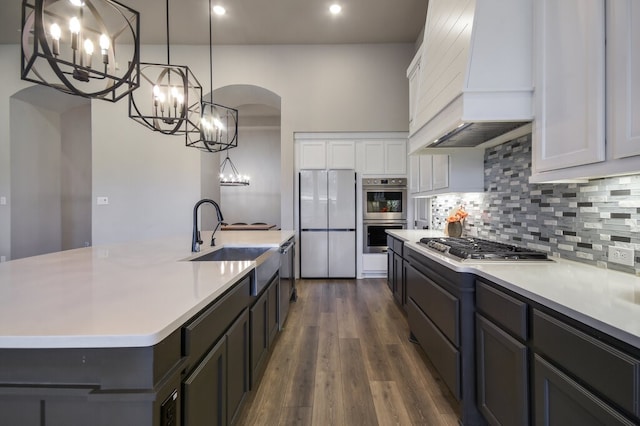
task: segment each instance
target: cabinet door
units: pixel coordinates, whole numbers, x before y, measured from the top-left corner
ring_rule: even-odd
[[[420,185],[419,187],[420,179],[420,160],[422,156],[413,155],[409,157],[409,193],[416,193],[420,191]]]
[[[398,254],[394,253],[393,256],[393,268],[394,280],[393,278],[394,286],[393,293],[396,301],[402,305],[404,305],[404,299],[403,284],[402,274],[403,276],[402,259]]]
[[[421,192],[430,191],[434,189],[433,184],[433,155],[421,155],[419,158],[419,191]]]
[[[276,336],[279,329],[278,312],[278,305],[279,301],[278,297],[279,293],[279,278],[276,274],[276,276],[270,285],[268,290],[268,325],[267,323],[268,331],[268,346],[270,347]]]
[[[250,352],[251,382],[251,388],[255,389],[264,368],[268,350],[268,331],[267,327],[268,321],[268,292],[264,292],[260,298],[256,302],[250,310],[250,337],[251,341]]]
[[[638,24],[640,20],[640,4],[634,0],[607,1],[607,92],[609,96],[607,108],[608,114],[608,142],[612,149],[611,156],[616,159],[631,156],[640,155],[640,28]]]
[[[449,187],[449,155],[444,155],[440,154],[438,155],[433,155],[432,164],[433,162],[432,169],[433,173],[432,182],[432,189],[435,190],[447,188]]]
[[[385,145],[385,174],[399,174],[403,175],[406,174],[407,164],[406,141],[387,141],[383,144]]]
[[[539,0],[534,2],[534,17],[536,37],[536,62],[535,118],[532,149],[534,173],[605,161],[605,19],[604,0]]]
[[[394,282],[395,277],[394,268],[394,255],[393,251],[389,250],[387,253],[387,282],[388,286],[392,293],[394,293],[395,292],[394,287],[395,287]]]
[[[409,127],[411,133],[414,129],[414,118],[419,88],[419,78],[421,65],[422,49],[420,49],[415,56],[410,65],[407,72],[407,76],[409,84]]]
[[[248,310],[245,309],[231,327],[227,333],[227,375],[229,379],[227,383],[227,411],[231,424],[240,410],[242,403],[249,391],[249,317]]]
[[[363,158],[364,162],[361,172],[367,174],[385,174],[385,149],[383,141],[366,141],[361,144],[363,144]]]
[[[302,141],[298,143],[299,169],[326,169],[327,167],[326,141]]]
[[[535,424],[540,426],[567,425],[593,426],[605,425],[612,426],[621,425],[630,426],[634,424],[608,405],[539,356],[535,355],[534,359],[535,395],[534,399],[535,413]]]
[[[497,326],[480,315],[476,315],[477,393],[479,409],[490,424],[495,425],[529,425],[528,394],[528,377],[527,348]]]
[[[328,150],[327,154],[328,158],[328,169],[348,169],[352,170],[356,168],[355,153],[355,143],[352,141],[330,141],[328,144]]]
[[[227,425],[226,406],[226,355],[227,351],[226,338],[222,338],[207,354],[200,364],[183,382],[184,426],[200,426]]]

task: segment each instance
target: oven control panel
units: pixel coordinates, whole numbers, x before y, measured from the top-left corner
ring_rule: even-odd
[[[387,185],[392,186],[407,186],[407,178],[395,178],[377,177],[372,178],[363,178],[362,181],[363,186],[383,186]]]

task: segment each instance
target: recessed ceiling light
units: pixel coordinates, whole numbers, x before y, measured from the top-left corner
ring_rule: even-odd
[[[342,8],[341,7],[339,4],[332,4],[329,9],[332,14],[336,14],[340,13]]]
[[[214,7],[213,5],[213,12],[218,15],[224,15],[226,12],[225,8],[219,5],[215,5]]]

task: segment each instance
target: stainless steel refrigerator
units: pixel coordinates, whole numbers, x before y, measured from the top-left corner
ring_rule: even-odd
[[[354,170],[302,170],[299,174],[300,256],[300,277],[305,278],[355,278],[356,274],[356,175]]]

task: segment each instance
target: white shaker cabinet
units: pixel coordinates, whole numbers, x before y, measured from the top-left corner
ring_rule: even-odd
[[[411,161],[410,180],[409,178],[410,193],[414,196],[431,196],[444,193],[461,192],[482,192],[484,181],[484,149],[463,148],[451,150],[435,149],[430,151],[435,153],[410,156]]]
[[[532,183],[578,180],[624,174],[640,173],[640,30],[637,24],[640,20],[640,3],[635,0],[584,0],[556,1],[542,0],[534,3],[538,45],[536,96],[536,120],[533,133]],[[555,73],[543,72],[555,68]],[[574,58],[568,64],[566,58]]]
[[[406,139],[400,140],[390,140],[362,141],[357,144],[357,160],[356,170],[361,173],[366,174],[397,175],[403,175],[407,173],[407,152]]]
[[[328,150],[327,154],[328,158],[328,169],[346,169],[351,170],[355,169],[356,160],[355,159],[355,145],[354,141],[328,141]]]
[[[535,54],[535,122],[533,132],[533,173],[540,172],[605,161],[605,0],[536,0],[534,4],[534,14],[536,39]]]
[[[611,24],[607,23],[607,62],[608,96],[607,137],[611,148],[610,152],[612,159],[617,159],[640,155],[640,3],[636,0],[612,0],[607,2],[607,19]]]
[[[409,130],[411,134],[414,130],[414,116],[416,111],[417,101],[419,94],[419,79],[421,66],[422,46],[413,59],[407,71],[407,76],[409,83]]]
[[[298,169],[318,169],[323,170],[327,168],[326,141],[298,141],[299,165]]]

